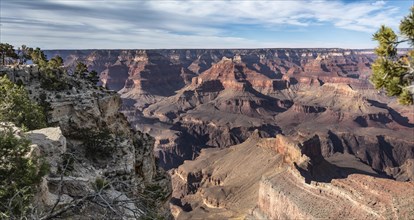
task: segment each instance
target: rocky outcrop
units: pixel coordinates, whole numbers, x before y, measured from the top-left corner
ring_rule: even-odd
[[[50,172],[55,174],[58,172],[58,168],[62,163],[62,159],[61,155],[65,154],[67,151],[67,145],[66,138],[62,134],[62,130],[58,127],[52,127],[31,131],[26,134],[26,137],[36,146],[31,146],[40,150],[39,154],[43,156],[44,160],[47,161],[50,166]]]
[[[228,218],[263,219],[295,219],[344,218],[363,218],[381,219],[398,218],[405,219],[414,214],[414,210],[410,205],[413,201],[414,191],[413,182],[400,182],[390,179],[376,171],[353,155],[345,152],[332,155],[328,157],[324,156],[319,136],[305,137],[300,135],[293,137],[278,135],[274,138],[261,138],[257,132],[242,144],[219,150],[215,149],[205,149],[195,161],[186,161],[177,169],[171,171],[173,183],[173,199],[171,203],[171,208],[176,219],[207,218],[223,219]]]
[[[329,156],[324,153],[324,149],[318,136],[307,139],[299,134],[297,141],[278,135],[275,139],[260,140],[256,146],[272,149],[280,155],[284,165],[278,164],[274,169],[279,170],[262,179],[260,185],[258,206],[249,217],[253,219],[267,219],[328,218],[333,217],[356,218],[360,216],[364,216],[377,219],[394,217],[403,218],[413,214],[414,210],[409,207],[410,199],[405,199],[403,195],[414,195],[412,183],[400,183],[393,180],[381,179],[379,174],[363,163],[357,158],[345,152],[333,154]],[[389,187],[396,190],[382,194],[383,187]],[[234,157],[244,157],[232,151]],[[334,134],[329,133],[329,137],[334,141]],[[371,187],[379,191],[372,192]],[[405,163],[410,164],[410,158]],[[372,199],[370,195],[378,196]],[[202,166],[209,167],[208,163]],[[328,204],[336,204],[332,207]],[[224,163],[222,161],[213,163]],[[342,210],[353,210],[348,212]]]
[[[285,160],[285,168],[268,176],[264,176],[260,182],[260,186],[257,206],[248,217],[252,219],[296,219],[353,218],[387,219],[392,218],[405,219],[414,214],[414,209],[409,205],[413,200],[414,193],[413,182],[400,182],[386,178],[380,175],[356,158],[346,153],[338,153],[330,157],[322,157],[322,151],[316,136],[296,146],[301,150],[302,156],[292,160]],[[293,144],[284,138],[277,142],[277,149],[284,145],[290,146]],[[277,151],[282,154],[291,154],[292,150]],[[296,149],[291,147],[287,149]],[[303,158],[305,156],[305,164]]]
[[[414,186],[412,182],[404,183],[386,179],[381,179],[369,176],[357,174],[353,174],[344,179],[335,179],[330,184],[314,182],[310,184],[305,184],[305,180],[292,169],[288,169],[271,177],[262,179],[260,184],[258,204],[248,219],[315,219],[338,218],[346,218],[357,219],[361,218],[378,219],[408,219],[414,212],[414,210],[410,204],[413,202],[414,190]]]
[[[64,82],[68,84],[71,89],[57,91],[41,90],[38,75],[42,73],[30,67],[26,68],[17,67],[17,69],[5,70],[14,76],[16,81],[20,81],[30,92],[30,96],[35,100],[40,100],[42,95],[44,102],[48,103],[48,122],[56,127],[30,131],[26,136],[39,150],[40,154],[50,165],[50,172],[44,179],[38,200],[44,205],[43,209],[53,217],[68,218],[142,218],[146,217],[153,218],[161,216],[169,217],[168,207],[164,206],[171,192],[170,181],[165,172],[156,167],[153,148],[155,139],[148,135],[132,129],[125,116],[119,112],[122,103],[119,94],[95,86],[83,79],[75,79],[69,76],[62,76]]]

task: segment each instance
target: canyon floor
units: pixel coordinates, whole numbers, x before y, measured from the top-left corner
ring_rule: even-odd
[[[396,100],[373,88],[368,79],[371,73],[370,67],[375,57],[372,50],[324,49],[274,49],[224,50],[121,50],[47,51],[48,57],[59,53],[65,60],[65,64],[70,66],[81,60],[100,73],[102,84],[120,94],[123,101],[122,110],[135,129],[149,134],[155,138],[156,152],[159,165],[170,172],[173,182],[172,213],[179,219],[276,218],[359,218],[386,219],[393,218],[406,219],[414,215],[412,204],[414,196],[413,186],[414,168],[414,109],[410,106],[401,106]]]

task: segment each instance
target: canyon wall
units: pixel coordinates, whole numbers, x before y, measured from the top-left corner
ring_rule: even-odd
[[[277,134],[308,133],[320,133],[321,137],[330,134],[323,154],[331,154],[345,151],[356,155],[375,169],[396,177],[407,158],[412,158],[412,135],[414,124],[414,114],[410,108],[398,105],[395,100],[374,89],[368,80],[371,71],[370,66],[375,57],[372,50],[326,49],[271,49],[195,50],[90,50],[68,51],[47,51],[48,57],[58,54],[64,58],[66,66],[71,67],[78,61],[85,62],[89,68],[99,70],[102,85],[119,92],[123,101],[122,110],[135,129],[148,133],[155,138],[156,154],[160,165],[166,169],[175,168],[186,160],[196,158],[201,149],[208,147],[226,147],[243,142],[257,129],[263,137],[273,137]],[[391,145],[393,150],[389,151]]]

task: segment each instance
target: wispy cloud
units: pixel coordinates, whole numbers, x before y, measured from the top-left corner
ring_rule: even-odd
[[[243,24],[248,23],[262,25],[271,25],[275,26],[280,25],[307,26],[324,22],[332,23],[341,28],[355,30],[362,30],[368,32],[377,29],[379,25],[383,24],[395,27],[398,22],[398,8],[394,6],[387,6],[384,1],[363,1],[351,3],[329,0],[331,1],[169,1],[161,3],[158,1],[152,1],[148,4],[152,10],[158,13],[166,13],[176,17],[183,17],[191,20],[195,20],[204,26],[213,23],[221,24],[223,23],[232,24],[236,23]]]
[[[224,1],[155,0],[151,1],[118,1],[92,0],[88,1],[72,0],[49,0],[23,1],[1,0],[1,41],[7,41],[17,44],[26,43],[51,48],[147,48],[242,47],[305,47],[306,40],[295,42],[279,42],[252,37],[261,33],[256,33],[246,36],[231,27],[236,26],[251,25],[261,32],[265,32],[274,30],[295,29],[300,30],[304,28],[315,29],[324,25],[328,25],[334,28],[372,34],[382,23],[395,28],[402,16],[400,8],[383,1],[365,1],[349,3],[341,1],[239,1],[232,0]],[[322,46],[332,45],[332,42],[325,42],[315,46]]]

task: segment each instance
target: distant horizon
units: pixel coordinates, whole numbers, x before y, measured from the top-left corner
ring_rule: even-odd
[[[270,48],[329,48],[362,49],[375,48],[377,42],[372,40],[372,36],[383,24],[393,28],[397,33],[400,20],[409,13],[409,8],[414,5],[414,0],[332,0],[302,1],[263,0],[193,1],[166,0],[160,1],[146,1],[142,0],[132,1],[96,0],[83,1],[79,0],[1,0],[0,5],[0,41],[14,45],[16,48],[24,44],[31,47],[39,47],[46,50],[81,50],[87,48],[91,50],[134,49],[139,48],[147,50],[168,49],[247,49]],[[408,47],[407,43],[400,47]]]

